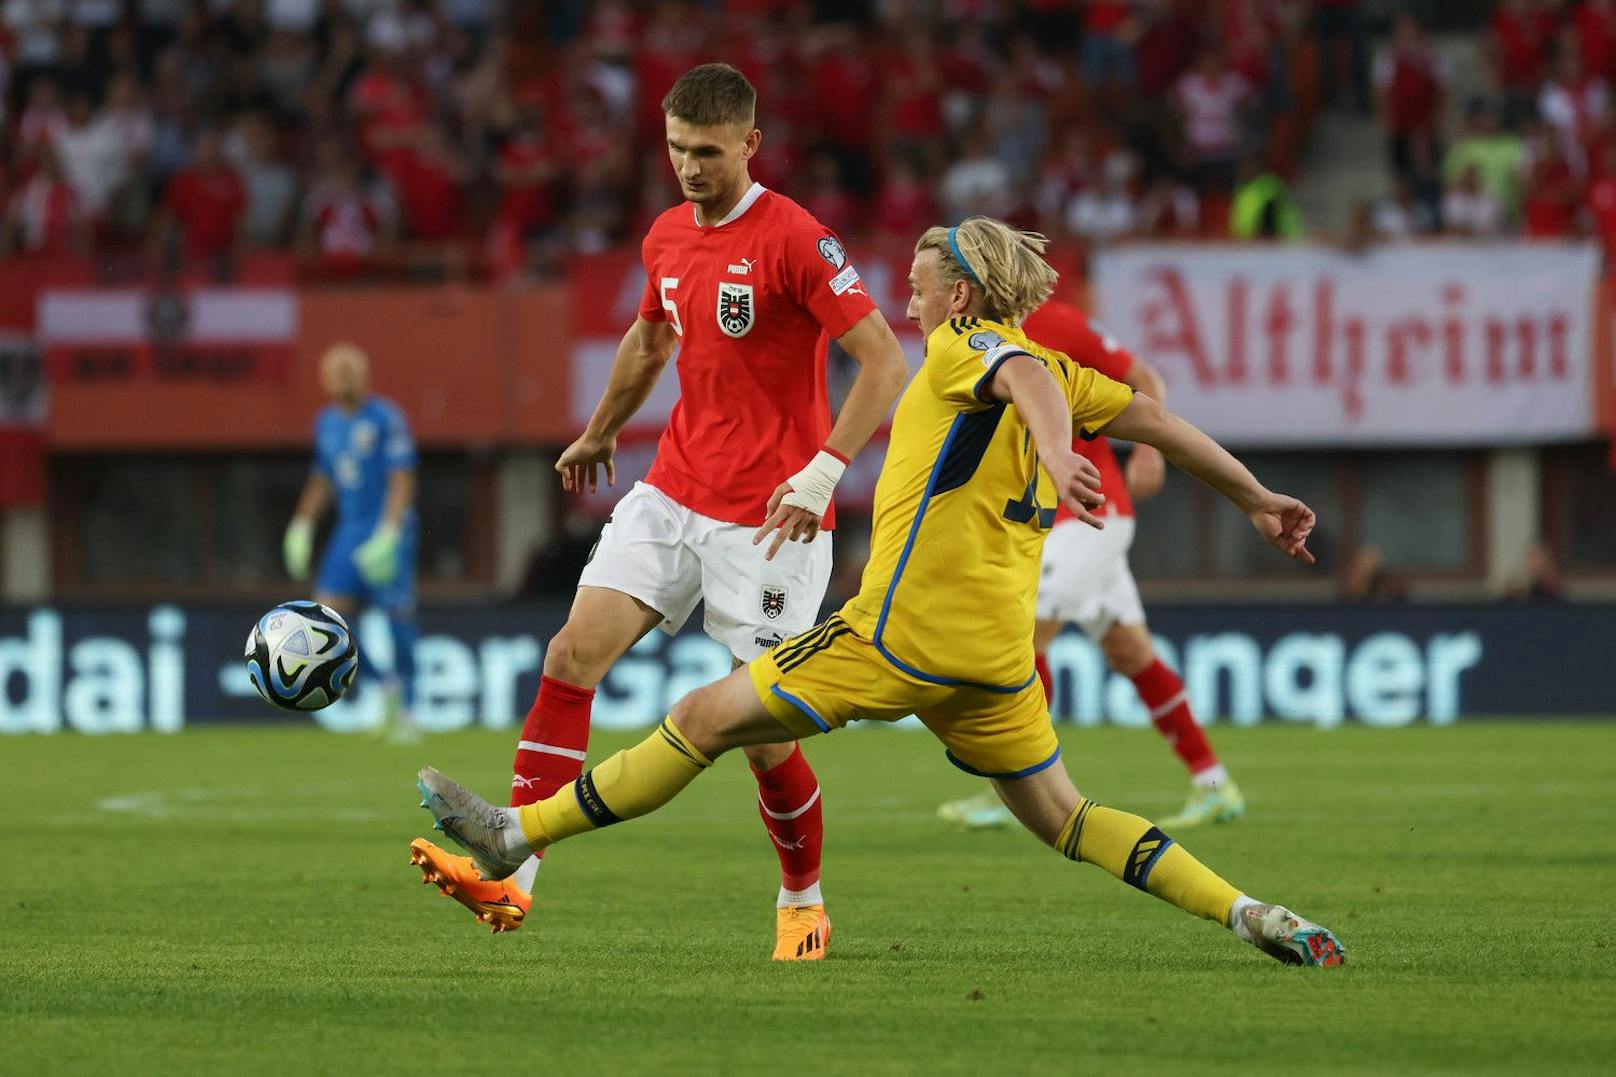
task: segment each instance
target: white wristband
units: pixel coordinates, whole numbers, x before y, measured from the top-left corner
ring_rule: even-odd
[[[835,486],[845,471],[847,465],[831,453],[821,450],[802,470],[786,480],[792,489],[782,497],[781,503],[786,506],[805,508],[818,517],[823,517],[830,504]]]

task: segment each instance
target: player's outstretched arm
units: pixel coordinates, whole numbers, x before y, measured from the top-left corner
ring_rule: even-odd
[[[1072,412],[1063,392],[1042,362],[1022,352],[1002,361],[988,383],[979,390],[981,398],[1014,404],[1031,433],[1041,463],[1054,481],[1058,498],[1084,522],[1097,529],[1103,529],[1104,523],[1089,510],[1103,505],[1105,497],[1100,493],[1101,477],[1094,464],[1071,450],[1073,426]]]
[[[648,398],[678,343],[678,335],[671,322],[652,322],[637,317],[619,344],[606,389],[583,434],[562,453],[555,466],[562,477],[564,489],[574,492],[597,490],[597,467],[603,464],[608,485],[615,485],[615,467],[613,459],[617,434]]]
[[[1124,466],[1124,479],[1129,493],[1136,503],[1145,500],[1161,491],[1165,481],[1165,464],[1161,453],[1152,446],[1137,443]],[[1134,357],[1123,381],[1136,391],[1165,404],[1165,383],[1157,370],[1145,360]]]
[[[859,370],[825,443],[825,448],[803,471],[781,483],[770,497],[766,521],[755,537],[756,543],[773,530],[775,536],[765,555],[770,560],[785,541],[812,541],[829,506],[834,487],[848,462],[861,450],[886,418],[908,379],[908,367],[899,344],[883,314],[873,309],[836,340],[859,365]]]
[[[1201,430],[1174,414],[1148,396],[1136,393],[1129,405],[1099,431],[1108,436],[1154,446],[1161,451],[1168,461],[1225,496],[1245,513],[1266,541],[1291,557],[1311,565],[1315,559],[1305,544],[1316,522],[1313,510],[1297,499],[1267,490],[1239,460]]]

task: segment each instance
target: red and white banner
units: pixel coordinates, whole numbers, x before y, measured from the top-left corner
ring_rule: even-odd
[[[1592,373],[1598,253],[1587,243],[1387,246],[1360,255],[1325,247],[1139,245],[1111,249],[1095,259],[1095,311],[1115,338],[1160,369],[1170,388],[1172,408],[1213,435],[1234,445],[1488,445],[1588,438],[1595,430]]]
[[[158,291],[136,288],[47,288],[38,294],[35,332],[54,378],[67,381],[112,381],[142,377],[179,382],[241,383],[265,379],[281,381],[288,375],[299,326],[299,297],[293,287],[184,287]]]

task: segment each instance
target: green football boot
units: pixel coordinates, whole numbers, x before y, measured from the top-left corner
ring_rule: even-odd
[[[1209,824],[1229,822],[1239,818],[1245,813],[1245,800],[1237,785],[1231,780],[1227,780],[1216,786],[1193,786],[1185,806],[1174,816],[1159,821],[1159,825],[1168,831]]]
[[[982,830],[1006,828],[1015,822],[1014,816],[990,789],[975,796],[943,803],[938,809],[938,817],[944,821],[966,830]]]

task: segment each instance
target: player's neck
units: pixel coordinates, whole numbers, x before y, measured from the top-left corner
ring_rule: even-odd
[[[751,189],[754,184],[748,173],[743,172],[737,182],[725,195],[722,199],[708,206],[697,204],[695,208],[697,221],[703,227],[710,228],[721,224],[737,206]]]

